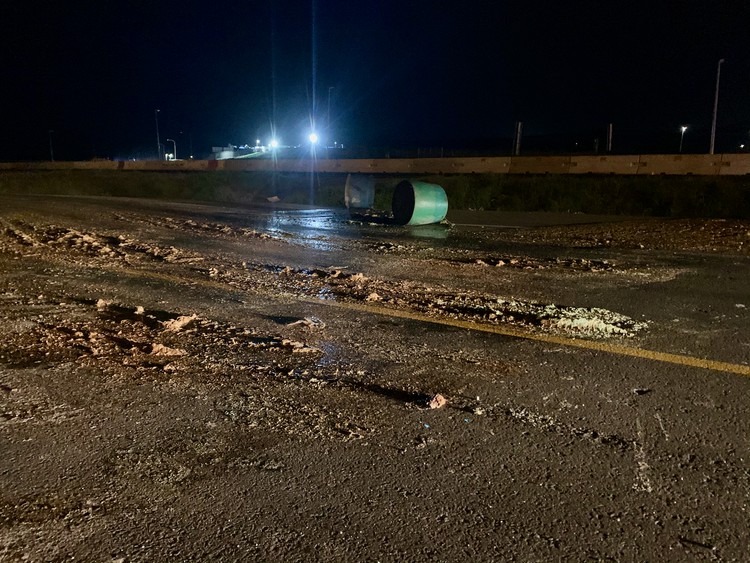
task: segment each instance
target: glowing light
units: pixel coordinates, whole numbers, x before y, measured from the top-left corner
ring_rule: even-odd
[[[313,132],[313,133],[310,134],[308,138],[310,142],[310,143],[315,144],[318,142],[319,138],[317,134]]]
[[[269,142],[269,146],[273,149],[278,148],[279,144],[278,140],[274,139],[273,139]]]

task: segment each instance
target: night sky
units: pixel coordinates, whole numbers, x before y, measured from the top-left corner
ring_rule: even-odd
[[[738,152],[741,142],[750,148],[750,2],[737,0],[707,1],[513,1],[359,0],[149,1],[80,0],[48,2],[3,1],[0,10],[0,35],[3,76],[0,157],[1,161],[50,159],[50,129],[56,160],[103,158],[153,158],[156,153],[155,109],[159,108],[160,139],[175,139],[179,157],[206,157],[214,146],[269,141],[274,127],[282,144],[303,144],[312,122],[325,138],[330,109],[330,142],[334,139],[351,147],[442,147],[485,154],[509,154],[515,121],[524,121],[524,148],[541,153],[594,152],[595,138],[604,151],[607,123],[614,123],[613,153],[677,152],[681,125],[687,125],[684,152],[708,152],[717,63],[723,57],[716,152]]]

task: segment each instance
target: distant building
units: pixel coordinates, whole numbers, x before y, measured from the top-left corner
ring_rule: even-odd
[[[221,160],[252,157],[259,156],[270,150],[269,147],[261,145],[250,146],[250,145],[235,146],[231,144],[225,147],[212,147],[212,160]]]

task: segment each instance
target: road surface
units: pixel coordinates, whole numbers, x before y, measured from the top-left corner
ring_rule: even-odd
[[[506,561],[511,560],[748,561],[750,489],[750,293],[750,221],[633,220],[576,224],[538,227],[539,217],[495,218],[505,228],[476,226],[485,219],[408,229],[352,220],[336,209],[245,208],[107,198],[0,196],[0,561],[235,561]]]

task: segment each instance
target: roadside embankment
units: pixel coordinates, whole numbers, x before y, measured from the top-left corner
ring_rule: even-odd
[[[750,218],[750,176],[689,176],[666,175],[639,176],[593,175],[475,174],[413,175],[375,174],[375,206],[387,211],[394,186],[406,176],[441,185],[447,193],[450,210],[541,211],[545,212],[672,217]],[[269,198],[289,203],[343,206],[346,174],[216,170],[205,171],[45,170],[5,170],[0,172],[0,193],[134,197],[250,204],[267,202]]]

